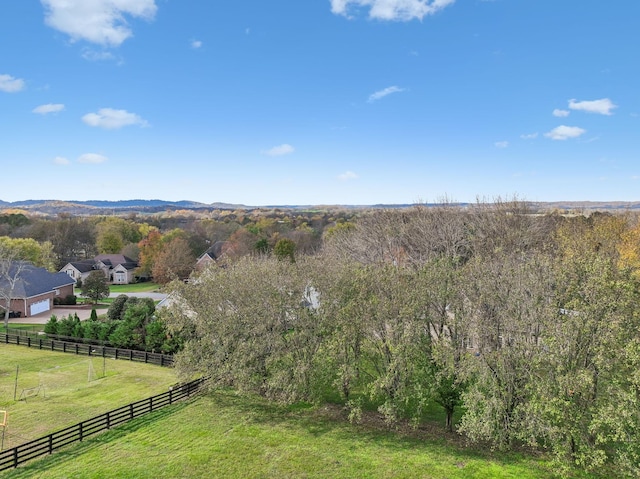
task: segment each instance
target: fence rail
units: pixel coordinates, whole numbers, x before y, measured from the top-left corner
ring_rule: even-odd
[[[199,393],[207,379],[201,378],[186,384],[179,385],[166,392],[124,406],[58,431],[7,450],[0,452],[0,471],[15,468],[21,464],[38,457],[52,453],[61,448],[76,442],[80,442],[88,437],[172,404],[177,401],[193,396]]]
[[[44,338],[33,338],[30,336],[25,337],[20,335],[4,333],[6,334],[0,334],[0,342],[7,344],[12,344],[26,346],[31,348],[83,355],[127,360],[137,362],[141,362],[163,366],[173,366],[173,356],[143,351],[123,349],[112,347],[62,341]]]

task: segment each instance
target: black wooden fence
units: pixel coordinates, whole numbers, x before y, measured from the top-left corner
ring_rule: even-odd
[[[0,471],[18,467],[22,463],[44,455],[51,454],[56,450],[76,442],[82,441],[88,437],[169,405],[177,401],[196,395],[202,388],[207,379],[203,378],[185,384],[176,386],[164,393],[147,398],[116,409],[40,438],[4,451],[0,452]]]
[[[76,343],[44,338],[39,338],[35,339],[30,336],[25,337],[21,335],[4,333],[6,334],[0,334],[0,342],[19,345],[46,350],[70,353],[78,355],[83,355],[119,359],[141,362],[163,366],[173,366],[173,356],[150,352],[124,349],[80,343]]]

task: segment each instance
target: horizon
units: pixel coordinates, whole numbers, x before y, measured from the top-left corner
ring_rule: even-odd
[[[433,0],[323,0],[316,2],[247,3],[240,1],[218,8],[209,4],[131,0],[123,7],[106,0],[95,0],[88,6],[80,0],[41,0],[0,5],[0,40],[6,47],[0,72],[0,104],[6,120],[0,145],[5,202],[27,201],[33,197],[76,198],[56,201],[127,201],[131,198],[255,205],[390,205],[438,202],[441,197],[456,203],[474,203],[476,198],[517,197],[528,202],[636,202],[640,188],[639,139],[640,97],[635,86],[640,66],[633,61],[640,34],[635,25],[640,3],[595,6],[543,0],[532,2]]]

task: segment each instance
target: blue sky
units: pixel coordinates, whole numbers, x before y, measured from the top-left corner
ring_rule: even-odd
[[[230,3],[198,0],[23,0],[0,3],[0,199],[120,200],[136,198],[253,204],[357,204],[431,202],[447,197],[458,202],[514,196],[533,201],[578,200],[607,201],[640,201],[640,2],[633,0],[609,2],[568,0],[236,0]]]

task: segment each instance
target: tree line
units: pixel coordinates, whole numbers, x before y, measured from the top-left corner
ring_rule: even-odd
[[[296,254],[294,261],[264,254],[249,255],[208,269],[187,284],[172,283],[175,301],[163,318],[172,334],[180,337],[185,346],[177,356],[177,369],[187,377],[195,372],[210,375],[216,385],[259,394],[279,402],[342,400],[355,420],[368,409],[377,409],[390,425],[404,419],[420,425],[430,406],[439,405],[445,414],[445,428],[502,450],[525,446],[549,452],[561,470],[611,471],[616,476],[637,477],[640,473],[640,225],[634,216],[602,214],[567,216],[558,214],[534,215],[521,201],[498,201],[461,208],[450,205],[372,212],[326,236],[322,249],[311,255]]]
[[[347,211],[325,212],[306,212],[258,209],[249,211],[221,211],[204,213],[176,212],[168,216],[159,215],[97,216],[76,217],[65,214],[50,218],[29,217],[20,213],[0,214],[0,248],[10,250],[15,257],[56,272],[69,262],[91,259],[98,254],[123,254],[140,264],[135,276],[146,279],[151,278],[163,284],[177,278],[187,278],[194,268],[196,259],[217,242],[224,242],[224,254],[235,257],[256,253],[278,252],[277,245],[281,241],[280,249],[294,243],[297,251],[308,254],[321,246],[323,233],[337,223],[346,221],[354,215]]]

